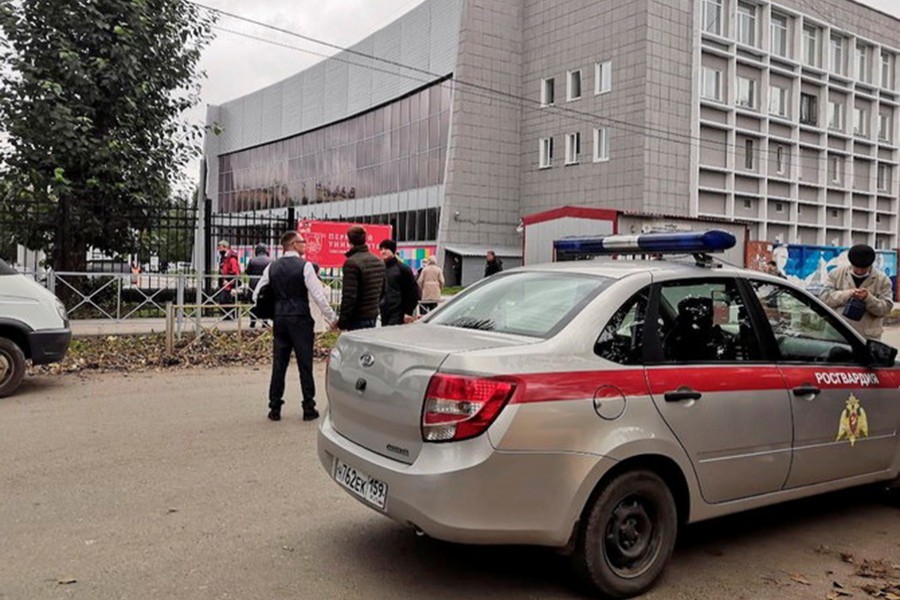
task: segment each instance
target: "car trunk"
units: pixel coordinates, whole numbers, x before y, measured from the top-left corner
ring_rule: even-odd
[[[336,430],[346,438],[376,453],[409,464],[415,461],[423,445],[421,427],[423,403],[430,379],[437,372],[447,356],[452,353],[515,345],[534,341],[523,337],[431,325],[420,325],[389,327],[344,334],[340,338],[328,368],[327,387],[330,416]]]

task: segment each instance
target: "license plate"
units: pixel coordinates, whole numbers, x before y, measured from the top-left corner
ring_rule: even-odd
[[[379,508],[384,510],[388,491],[388,485],[359,470],[354,468],[335,458],[333,477],[340,484],[367,502]]]

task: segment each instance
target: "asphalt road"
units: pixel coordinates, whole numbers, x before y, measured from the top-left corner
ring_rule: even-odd
[[[454,546],[419,537],[357,503],[332,483],[315,456],[315,424],[301,422],[298,400],[286,405],[283,422],[266,421],[266,371],[238,367],[232,370],[170,372],[126,376],[117,374],[28,378],[17,396],[0,401],[0,599],[15,599],[341,599],[454,598],[495,599],[582,598],[559,556],[541,549]],[[837,581],[858,599],[867,597],[860,587],[877,581],[852,575],[864,558],[900,563],[900,509],[888,506],[874,489],[864,489],[764,510],[686,528],[665,577],[647,599],[826,598]],[[298,394],[295,380],[288,393]]]

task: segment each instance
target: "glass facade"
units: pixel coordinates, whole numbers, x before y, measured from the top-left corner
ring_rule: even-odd
[[[219,156],[219,177],[218,212],[229,213],[307,205],[374,196],[443,184],[448,143],[451,106],[451,89],[448,81],[431,86],[383,106],[339,122],[283,140],[225,155]]]

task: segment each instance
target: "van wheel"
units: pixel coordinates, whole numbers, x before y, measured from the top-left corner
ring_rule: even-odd
[[[26,360],[24,354],[19,346],[9,339],[4,338],[0,338],[0,398],[11,395],[17,389],[23,378],[26,370]]]
[[[638,470],[621,474],[607,484],[588,507],[577,540],[572,559],[576,572],[590,588],[609,598],[627,598],[646,592],[660,575],[672,554],[677,534],[677,509],[671,492],[663,480],[652,471]]]

